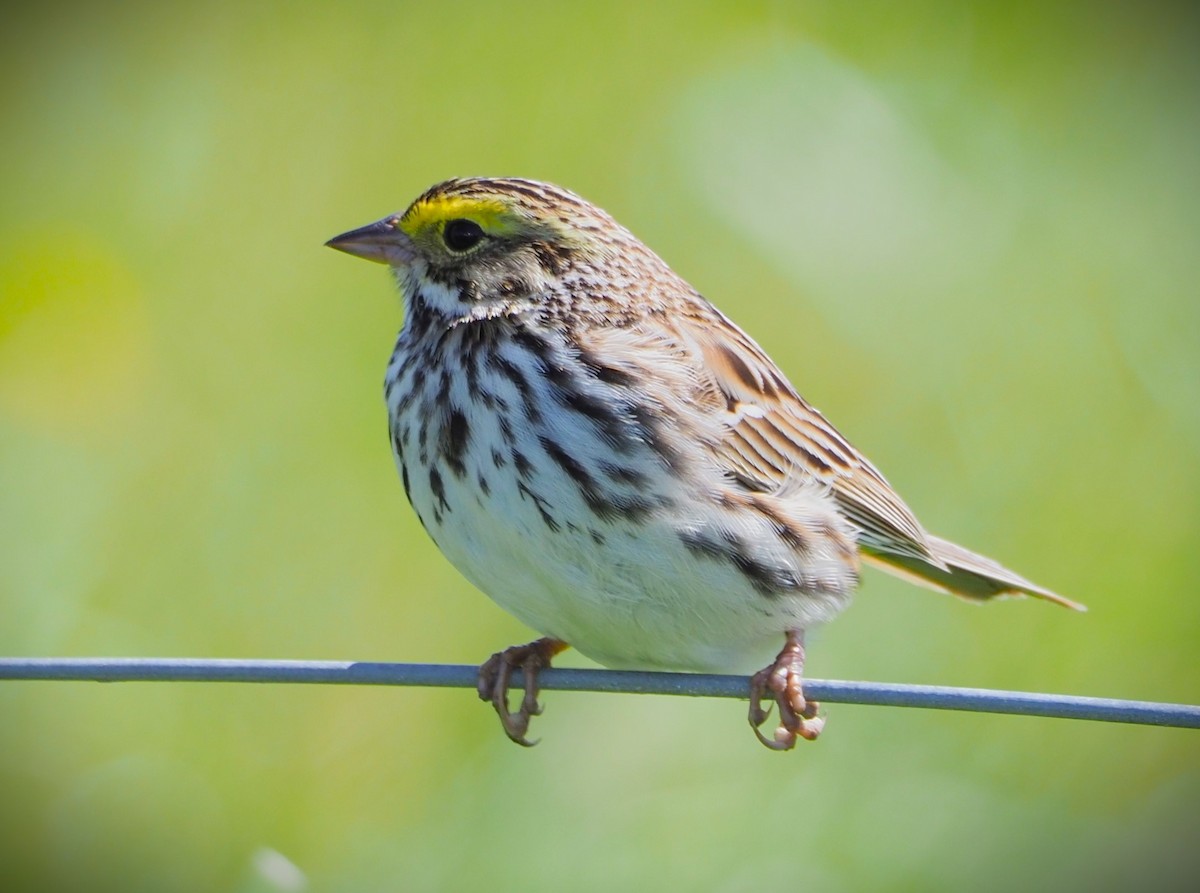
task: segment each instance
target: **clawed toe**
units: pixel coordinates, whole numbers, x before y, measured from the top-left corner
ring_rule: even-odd
[[[497,712],[506,735],[514,742],[526,747],[534,746],[536,742],[526,738],[531,718],[541,714],[542,708],[538,701],[538,676],[541,670],[550,666],[551,657],[568,647],[564,642],[551,638],[542,638],[526,645],[514,646],[495,654],[479,668],[477,688],[480,700],[489,701]],[[508,696],[512,674],[517,668],[523,672],[524,692],[519,709],[515,713],[509,709]]]
[[[804,660],[803,632],[788,632],[785,645],[771,665],[754,674],[751,681],[748,719],[759,741],[771,750],[791,750],[799,737],[814,741],[824,728],[824,718],[818,716],[819,704],[805,698],[802,687]],[[530,747],[538,743],[527,738],[531,719],[543,712],[538,700],[540,672],[551,665],[551,659],[568,646],[560,640],[546,637],[525,645],[514,646],[493,655],[480,667],[477,684],[479,698],[492,704],[508,737],[521,746]],[[513,673],[519,669],[522,673],[524,690],[519,709],[510,710],[508,696]],[[779,723],[769,738],[762,730],[770,716],[773,704],[779,708]]]
[[[751,679],[749,722],[761,743],[773,750],[788,750],[794,747],[797,737],[815,741],[823,729],[824,719],[817,716],[819,703],[805,699],[802,688],[802,679],[804,660],[803,632],[788,632],[786,643],[773,664],[756,673]],[[770,704],[765,709],[762,702],[768,698],[779,707],[779,724],[770,739],[761,730],[771,712]]]

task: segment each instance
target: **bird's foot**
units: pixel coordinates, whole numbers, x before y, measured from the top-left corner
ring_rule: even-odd
[[[785,645],[772,664],[756,673],[751,679],[749,721],[761,743],[774,750],[790,750],[798,737],[815,741],[824,726],[824,718],[816,716],[820,705],[803,697],[802,679],[805,656],[802,632],[789,631]],[[771,739],[766,737],[760,729],[771,713],[770,706],[764,709],[761,703],[768,697],[779,707],[780,721]]]
[[[549,636],[524,645],[513,646],[495,654],[479,668],[477,688],[480,699],[491,703],[496,711],[506,734],[515,743],[529,748],[538,742],[525,738],[531,718],[540,714],[542,709],[538,702],[538,675],[541,670],[550,666],[551,658],[568,647],[566,643]],[[509,710],[508,698],[511,676],[517,668],[523,673],[524,691],[520,709],[515,712]]]

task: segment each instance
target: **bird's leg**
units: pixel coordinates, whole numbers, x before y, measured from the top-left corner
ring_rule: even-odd
[[[511,740],[525,747],[536,745],[525,737],[532,717],[540,714],[542,709],[537,700],[539,671],[550,666],[551,658],[569,647],[565,642],[548,636],[525,645],[513,646],[495,654],[480,667],[477,688],[480,699],[491,702],[500,718],[504,730]],[[511,677],[515,668],[523,672],[524,694],[520,709],[514,713],[509,710],[508,697]]]
[[[816,716],[820,704],[805,699],[802,689],[802,679],[805,656],[803,631],[788,631],[785,645],[771,665],[756,673],[751,679],[749,721],[756,735],[765,746],[775,750],[787,750],[793,747],[798,736],[814,741],[823,729],[824,719]],[[780,723],[770,740],[759,730],[770,714],[770,707],[762,708],[762,701],[769,696],[779,708]]]

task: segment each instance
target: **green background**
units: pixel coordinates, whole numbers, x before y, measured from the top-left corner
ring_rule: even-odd
[[[520,175],[559,182],[603,205],[760,340],[807,396],[880,465],[928,525],[1091,607],[1085,616],[1025,601],[976,608],[869,572],[855,606],[811,645],[811,675],[1200,702],[1196,552],[1200,518],[1200,29],[1188,5],[886,3],[840,4],[391,3],[28,5],[0,27],[0,654],[54,656],[137,655],[471,662],[532,635],[461,579],[424,536],[401,494],[387,443],[380,379],[402,313],[385,271],[321,247],[327,237],[400,209],[428,185],[452,175]],[[764,890],[1189,889],[1200,871],[1200,739],[1186,730],[835,705],[821,741],[779,756],[753,741],[740,702],[550,693],[532,752],[508,744],[491,713],[467,690],[12,682],[0,684],[0,886],[7,890]]]

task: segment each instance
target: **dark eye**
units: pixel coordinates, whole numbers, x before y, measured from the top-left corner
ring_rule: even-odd
[[[444,243],[453,251],[460,252],[468,250],[478,244],[483,238],[485,234],[480,225],[469,219],[460,218],[451,220],[446,223],[443,234]]]

